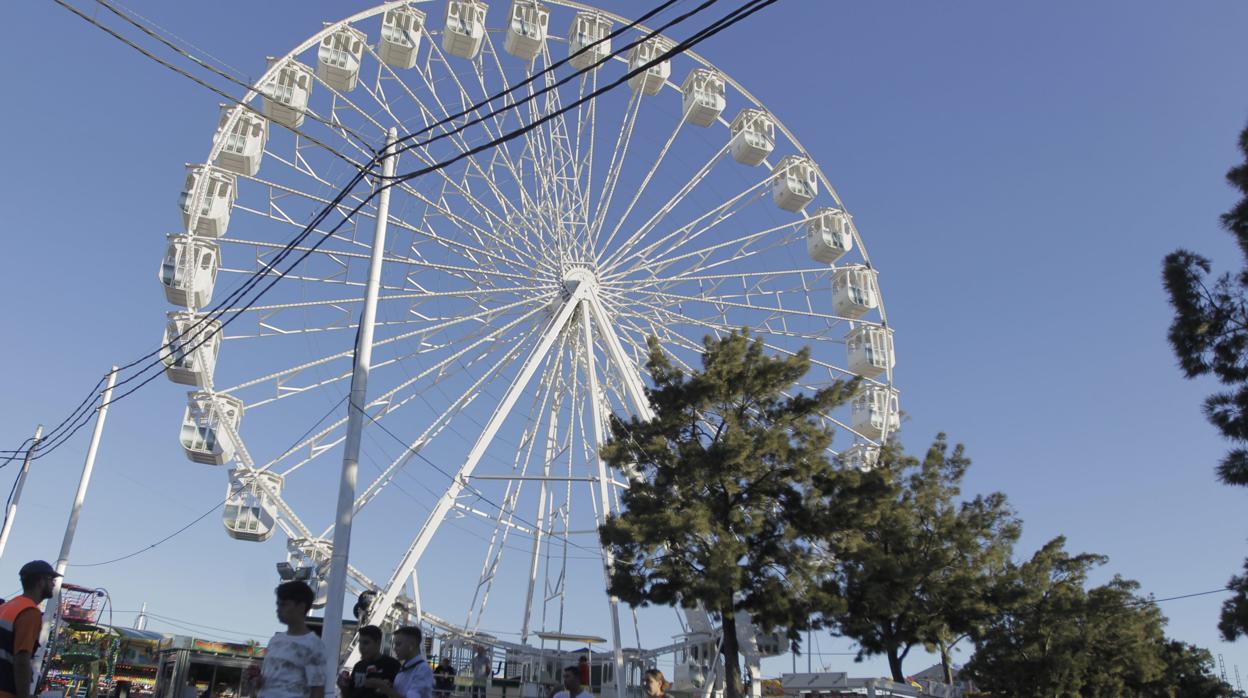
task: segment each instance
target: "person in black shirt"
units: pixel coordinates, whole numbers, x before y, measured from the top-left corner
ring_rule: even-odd
[[[398,660],[381,652],[382,631],[377,626],[367,625],[359,629],[359,647],[361,659],[355,664],[349,676],[344,670],[338,679],[338,685],[342,692],[343,698],[382,698],[378,692],[364,685],[368,679],[382,679],[393,682],[402,667]]]
[[[449,655],[445,655],[438,663],[433,672],[435,680],[434,693],[435,698],[449,698],[454,691],[454,683],[456,672]]]

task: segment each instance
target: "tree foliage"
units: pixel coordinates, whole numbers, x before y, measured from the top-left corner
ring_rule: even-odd
[[[875,472],[883,477],[886,489],[877,505],[877,523],[864,532],[863,544],[849,547],[841,555],[836,576],[825,583],[825,600],[839,605],[823,609],[825,622],[837,633],[858,642],[860,656],[886,654],[894,680],[903,681],[902,663],[914,646],[938,647],[948,671],[948,648],[961,637],[973,631],[984,617],[996,611],[993,591],[998,574],[1007,567],[1021,528],[1003,494],[995,493],[960,502],[960,484],[970,464],[960,444],[950,451],[944,434],[939,435],[922,460],[903,454],[894,444],[884,449]]]
[[[1147,695],[1169,698],[1234,698],[1241,694],[1216,676],[1213,656],[1208,650],[1176,640],[1170,640],[1164,644],[1161,653],[1165,668],[1162,677],[1149,687]]]
[[[686,373],[675,366],[652,338],[648,363],[653,385],[647,392],[655,413],[652,420],[613,420],[610,440],[600,451],[606,463],[636,478],[622,496],[624,508],[599,530],[602,542],[615,558],[608,591],[631,605],[663,604],[706,609],[722,622],[725,684],[730,696],[740,695],[735,615],[743,610],[763,630],[785,627],[794,643],[810,618],[813,581],[826,573],[829,557],[809,543],[811,531],[821,531],[827,540],[835,527],[851,533],[866,525],[855,518],[856,500],[871,501],[869,477],[832,467],[825,454],[832,435],[821,416],[851,397],[855,384],[838,382],[810,395],[784,395],[809,368],[808,352],[779,358],[764,354],[762,343],[743,332],[705,341],[701,371]]]
[[[1208,396],[1204,404],[1205,416],[1233,445],[1217,468],[1218,476],[1227,484],[1248,486],[1248,127],[1239,136],[1239,148],[1247,160],[1228,171],[1226,180],[1243,196],[1236,205],[1221,217],[1222,226],[1235,238],[1244,258],[1241,270],[1236,274],[1226,273],[1211,280],[1212,265],[1209,259],[1186,250],[1178,250],[1166,257],[1163,269],[1163,281],[1175,314],[1168,336],[1183,371],[1188,378],[1213,375],[1226,389]],[[1237,594],[1224,604],[1219,629],[1228,641],[1248,632],[1248,575],[1232,578],[1229,585]]]
[[[1005,610],[981,628],[975,637],[976,651],[965,670],[978,687],[991,693],[1019,697],[1078,696],[1089,698],[1130,695],[1167,695],[1153,692],[1166,670],[1163,627],[1165,621],[1157,607],[1134,595],[1139,584],[1117,577],[1102,586],[1086,589],[1088,572],[1107,561],[1103,556],[1066,553],[1064,537],[1049,542],[1028,561],[1018,566],[1001,595]]]

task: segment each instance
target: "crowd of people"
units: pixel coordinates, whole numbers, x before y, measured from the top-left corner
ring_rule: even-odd
[[[326,650],[318,634],[309,627],[308,618],[316,593],[303,581],[287,581],[276,587],[276,615],[285,630],[275,633],[269,641],[262,662],[249,668],[245,678],[256,698],[325,698],[328,684]],[[394,657],[383,653],[383,631],[375,625],[364,625],[358,629],[360,658],[349,671],[343,671],[335,679],[343,698],[449,698],[455,689],[456,671],[449,656],[444,656],[432,669],[423,654],[423,633],[418,626],[403,626],[394,631]],[[23,593],[0,606],[0,698],[32,698],[33,677],[32,658],[38,645],[42,624],[41,603],[53,597],[58,573],[46,561],[31,561],[19,570]],[[591,668],[583,656],[577,665],[563,668],[561,688],[550,698],[594,698],[588,689]],[[493,672],[486,648],[479,645],[468,667],[473,678],[470,698],[486,698],[488,684]],[[665,698],[670,685],[659,670],[651,669],[645,673],[643,684],[647,698]]]

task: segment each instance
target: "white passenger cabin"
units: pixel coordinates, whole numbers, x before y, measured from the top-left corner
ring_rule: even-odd
[[[568,31],[569,63],[579,70],[583,70],[605,58],[611,53],[611,40],[607,38],[612,28],[611,22],[600,14],[592,12],[578,12],[575,17]]]
[[[344,25],[323,38],[318,48],[316,73],[319,78],[332,88],[340,92],[349,92],[357,86],[362,57],[367,38],[363,32],[348,25]]]
[[[449,0],[447,4],[445,25],[442,36],[442,49],[457,57],[472,59],[477,56],[482,46],[485,34],[485,20],[488,7],[485,3],[474,0]]]
[[[285,62],[266,82],[261,91],[264,95],[262,106],[262,113],[266,118],[291,128],[299,128],[304,120],[314,80],[312,73],[305,65],[293,60]],[[270,59],[271,66],[276,59]]]
[[[170,235],[159,275],[168,302],[178,306],[200,308],[208,306],[212,296],[219,265],[219,246],[209,239],[186,235]]]
[[[187,165],[188,173],[179,200],[184,228],[190,233],[214,237],[224,236],[228,227],[232,207],[236,198],[236,181],[234,175],[211,166]]]
[[[833,264],[852,249],[853,241],[852,230],[848,214],[838,209],[830,208],[822,208],[817,211],[807,224],[807,253],[813,260],[827,264]]]
[[[236,468],[229,471],[226,502],[224,506],[222,520],[228,536],[236,539],[261,543],[270,539],[277,527],[278,507],[271,493],[280,495],[284,479],[278,474],[266,471],[260,472],[249,469]]]
[[[851,265],[834,270],[832,286],[834,313],[839,317],[855,319],[878,307],[878,296],[874,271],[864,265]]]
[[[732,157],[739,163],[751,166],[756,166],[769,156],[775,146],[775,123],[766,112],[758,109],[743,109],[730,123]]]
[[[774,202],[778,207],[791,212],[799,212],[814,199],[818,192],[818,166],[808,157],[800,155],[791,155],[782,159],[773,171],[772,193]]]
[[[868,444],[858,443],[839,453],[840,460],[844,466],[864,471],[872,470],[877,465],[880,452],[880,448]]]
[[[640,91],[646,95],[654,95],[659,93],[671,72],[670,60],[665,59],[628,79],[628,84],[633,91]],[[669,49],[668,45],[656,36],[635,46],[630,50],[629,59],[629,72],[635,70],[660,56]]]
[[[403,69],[413,68],[417,61],[417,52],[421,40],[426,14],[410,6],[398,6],[388,10],[384,13],[377,51],[381,60],[392,67]]]
[[[222,339],[220,322],[195,313],[183,312],[169,313],[163,340],[161,357],[167,375],[172,382],[204,388],[210,384]]]
[[[550,14],[550,10],[537,0],[513,0],[510,13],[510,21],[507,28],[504,48],[507,53],[527,61],[532,61],[541,51],[547,36]]]
[[[849,371],[867,378],[879,376],[895,366],[895,357],[893,349],[892,330],[887,328],[862,324],[848,332],[846,339]]]
[[[709,632],[690,632],[679,638],[683,643],[676,649],[672,682],[675,689],[682,692],[700,692],[706,684],[708,678],[713,678],[716,685],[722,684],[721,659],[717,650],[717,639]]]
[[[698,126],[706,127],[712,125],[720,116],[726,107],[725,86],[724,78],[711,70],[699,68],[691,71],[682,85],[683,97],[683,111],[688,122]]]
[[[243,176],[255,176],[259,169],[268,137],[268,120],[259,115],[241,106],[230,107],[223,104],[216,139],[223,141],[214,163],[217,167]]]
[[[851,402],[851,428],[859,434],[870,439],[879,440],[886,434],[894,433],[899,429],[900,419],[897,392],[891,389],[878,386],[866,386]]]
[[[219,466],[234,458],[237,446],[232,435],[236,433],[244,408],[243,402],[232,395],[198,392],[190,394],[180,434],[180,442],[188,458],[194,462]]]

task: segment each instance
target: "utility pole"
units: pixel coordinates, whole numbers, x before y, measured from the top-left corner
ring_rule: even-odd
[[[55,565],[55,571],[62,576],[66,569],[82,507],[90,481],[118,370],[115,365],[108,374],[107,386],[103,392],[101,403],[97,410],[96,419],[85,461],[65,532],[59,557]],[[39,645],[42,649],[35,659],[32,668],[32,677],[37,681],[40,676],[44,661],[47,657],[47,650],[53,623],[58,614],[63,577],[59,576],[55,578],[53,593],[44,610]]]
[[[353,360],[354,365],[347,409],[348,418],[328,579],[328,589],[322,629],[322,641],[326,650],[326,677],[337,676],[339,667],[343,610],[351,532],[355,502],[359,455],[367,401],[367,385],[370,369],[376,309],[384,254],[390,195],[390,179],[394,174],[397,155],[389,152],[397,139],[397,129],[391,128],[387,135],[382,166],[383,178],[378,183],[380,190],[367,284],[359,324]],[[378,616],[384,618],[389,609],[381,609]]]
[[[9,504],[4,515],[3,525],[0,529],[0,558],[3,555],[16,515],[18,505],[30,467],[34,452],[40,443],[43,429],[43,425],[38,425],[34,433],[33,441],[28,449],[21,469],[16,480]]]

